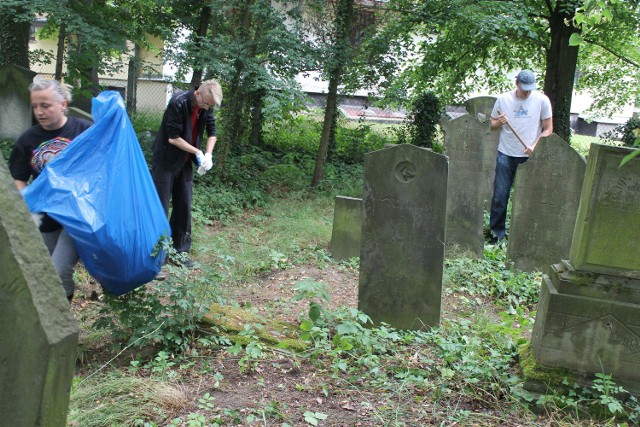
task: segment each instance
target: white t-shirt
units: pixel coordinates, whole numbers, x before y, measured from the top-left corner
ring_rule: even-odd
[[[527,99],[521,99],[516,97],[516,90],[511,91],[500,95],[496,101],[491,114],[492,118],[497,118],[499,115],[498,111],[505,113],[508,119],[508,122],[528,146],[534,143],[542,131],[542,121],[552,117],[552,112],[550,100],[544,93],[537,91],[532,91]],[[506,155],[514,157],[528,157],[524,152],[524,148],[515,135],[505,123],[500,129],[498,150]]]

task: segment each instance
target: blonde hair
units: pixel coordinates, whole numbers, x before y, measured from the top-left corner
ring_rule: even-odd
[[[31,92],[45,90],[53,88],[55,95],[56,101],[61,102],[66,100],[69,104],[72,99],[72,93],[71,95],[72,86],[60,82],[56,80],[48,79],[44,78],[40,76],[35,76],[32,83],[29,85],[28,90]]]
[[[214,104],[218,107],[220,106],[223,98],[222,90],[221,86],[219,82],[215,80],[208,80],[203,82],[198,89],[201,92],[208,93],[212,96]]]

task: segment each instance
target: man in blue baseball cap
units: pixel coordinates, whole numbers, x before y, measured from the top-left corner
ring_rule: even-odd
[[[500,130],[490,217],[490,229],[487,237],[489,243],[494,244],[506,237],[506,218],[509,196],[518,165],[527,161],[541,137],[548,136],[553,132],[552,113],[550,100],[545,94],[537,91],[536,78],[533,72],[525,69],[519,72],[515,80],[516,89],[500,95],[496,101],[491,116],[491,130]]]

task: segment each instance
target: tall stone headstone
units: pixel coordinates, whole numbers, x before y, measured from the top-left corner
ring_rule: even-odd
[[[21,135],[25,130],[32,126],[32,114],[30,96],[28,86],[32,81],[36,73],[18,66],[12,65],[0,67],[0,138],[10,138],[14,139]]]
[[[632,149],[591,144],[570,253],[570,260],[564,260],[553,265],[550,274],[543,277],[542,291],[532,335],[532,347],[537,363],[548,366],[561,367],[580,373],[584,377],[601,372],[612,376],[616,382],[634,393],[640,393],[640,244],[640,157],[636,157],[623,167],[619,167],[621,161]]]
[[[568,257],[571,244],[586,167],[586,161],[568,144],[557,135],[553,134],[540,140],[529,160],[518,167],[514,188],[514,195],[512,205],[509,242],[507,255],[517,268],[524,271],[546,271],[550,265]]]
[[[446,206],[448,166],[447,158],[426,149],[406,144],[365,154],[365,181],[363,203],[364,210],[360,256],[359,309],[371,317],[375,323],[384,322],[401,329],[416,329],[438,325],[440,316],[442,280],[444,259]]]
[[[361,256],[360,255],[362,216],[362,199],[342,196],[336,196],[334,212],[334,217],[331,240],[329,246],[329,251],[335,260],[343,260]]]
[[[481,144],[483,148],[482,159],[482,196],[485,202],[485,208],[489,210],[493,192],[493,185],[495,173],[495,168],[499,138],[499,131],[493,131],[482,134]],[[495,103],[497,98],[492,96],[481,96],[472,98],[466,101],[465,104],[468,114],[490,127],[491,112]]]
[[[488,125],[467,113],[452,120],[441,123],[444,133],[444,153],[449,159],[449,169],[446,224],[446,249],[449,254],[453,250],[477,258],[482,258],[484,245],[483,234],[484,187],[485,181],[482,161],[486,147],[483,143],[487,136],[491,131]]]
[[[4,163],[0,161],[0,264],[2,268],[0,279],[0,424],[23,427],[44,426],[65,426],[71,386],[75,365],[78,331],[61,283],[51,261],[40,234],[33,222],[26,206],[15,187]]]

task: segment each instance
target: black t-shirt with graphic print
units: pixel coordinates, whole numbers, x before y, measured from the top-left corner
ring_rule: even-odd
[[[13,179],[28,182],[31,178],[36,179],[49,161],[56,156],[78,135],[91,126],[91,122],[80,118],[69,117],[62,128],[55,130],[46,130],[38,124],[25,131],[15,142],[9,160],[9,169]],[[55,231],[62,226],[46,215],[40,227],[40,232]]]

